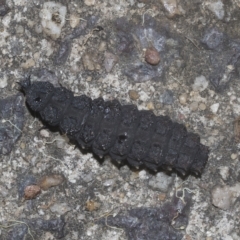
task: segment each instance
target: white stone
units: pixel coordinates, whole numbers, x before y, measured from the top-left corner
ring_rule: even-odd
[[[213,189],[212,194],[212,201],[213,205],[224,210],[225,210],[229,209],[231,205],[231,201],[230,196],[231,192],[229,188],[225,187],[224,188],[218,187],[217,187]]]
[[[154,189],[158,190],[162,192],[167,192],[169,188],[170,184],[172,184],[173,179],[172,176],[170,176],[163,172],[160,172],[155,175],[157,176],[152,177],[150,181],[149,182],[149,186],[153,188]]]
[[[238,182],[237,184],[231,187],[227,185],[223,187],[217,186],[212,190],[212,204],[217,207],[221,209],[226,210],[230,209],[234,204],[237,199],[240,195],[240,185]]]
[[[214,103],[216,104],[212,104],[210,107],[210,108],[213,113],[217,113],[219,107],[219,103]]]
[[[231,159],[233,160],[237,159],[238,155],[234,153],[231,154]]]
[[[208,82],[205,77],[205,76],[202,75],[197,77],[196,78],[193,85],[192,86],[193,90],[196,91],[202,92],[203,91],[208,87]]]
[[[76,15],[75,14],[71,14],[69,20],[71,28],[75,28],[79,23],[80,22],[80,18]]]
[[[46,129],[43,129],[40,131],[40,135],[45,138],[49,138],[50,134],[49,133]]]
[[[95,4],[95,0],[84,0],[85,5],[90,6],[94,5]]]
[[[229,167],[225,166],[223,166],[219,167],[220,172],[219,170],[219,172],[223,180],[227,180],[227,179],[229,176]]]
[[[146,170],[143,170],[139,172],[139,179],[146,180],[144,179],[148,179],[148,176]]]
[[[48,35],[55,39],[59,38],[60,34],[61,34],[61,30],[65,23],[66,22],[66,18],[67,8],[61,4],[51,1],[49,2],[45,2],[43,5],[43,7],[40,13],[41,22],[43,29],[44,32]]]
[[[184,13],[185,12],[179,4],[179,1],[177,0],[161,0],[162,3],[165,9],[168,13],[168,17],[172,18],[173,17],[177,15],[180,15]]]
[[[4,88],[8,85],[7,76],[5,75],[2,76],[4,77],[0,77],[0,88]]]
[[[115,182],[115,180],[113,179],[108,179],[103,182],[103,186],[104,186],[108,187],[113,185]]]
[[[71,208],[65,203],[55,203],[54,205],[50,207],[50,210],[55,213],[61,215],[62,215],[71,210]]]
[[[185,105],[187,101],[187,94],[185,93],[183,94],[182,94],[179,96],[179,100],[180,104]]]
[[[207,2],[206,1],[206,5],[209,10],[214,13],[215,16],[220,20],[222,20],[224,17],[225,13],[224,9],[224,5],[221,0],[212,0]]]
[[[9,15],[7,15],[3,17],[1,22],[2,22],[3,25],[8,28],[10,24],[11,20],[11,16]]]

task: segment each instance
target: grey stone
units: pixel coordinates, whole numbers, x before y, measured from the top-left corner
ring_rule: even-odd
[[[174,99],[173,95],[174,96],[172,91],[170,90],[165,90],[165,91],[160,97],[160,102],[164,104],[169,105],[173,104]]]

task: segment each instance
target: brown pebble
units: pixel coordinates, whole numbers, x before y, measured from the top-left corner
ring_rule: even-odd
[[[164,201],[166,198],[166,194],[164,193],[162,193],[158,195],[158,197],[160,201]]]
[[[64,179],[62,175],[52,174],[54,175],[45,176],[41,178],[38,184],[42,190],[46,191],[47,190],[52,187],[59,185],[64,181]]]
[[[129,90],[129,92],[128,93],[131,100],[137,100],[139,97],[139,95],[137,91],[133,90]]]
[[[37,185],[31,185],[27,186],[24,190],[24,198],[27,200],[33,199],[37,197],[37,194],[38,196],[41,192],[41,190],[39,186]]]
[[[96,202],[92,200],[88,200],[86,203],[86,209],[89,211],[93,211],[97,210],[100,206],[100,203]]]
[[[154,47],[150,47],[146,49],[145,56],[145,61],[150,64],[153,65],[157,65],[160,61],[160,55],[158,51]]]
[[[147,106],[148,110],[154,110],[155,109],[154,106],[153,102],[149,102],[148,104],[147,102]]]

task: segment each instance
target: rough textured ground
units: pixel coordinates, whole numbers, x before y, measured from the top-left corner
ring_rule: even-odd
[[[141,109],[152,109],[156,115],[169,115],[172,120],[185,124],[189,130],[198,133],[201,137],[201,142],[210,148],[209,161],[201,178],[190,176],[183,179],[173,173],[163,173],[153,174],[145,170],[135,171],[126,166],[119,168],[107,158],[102,162],[96,160],[91,153],[83,153],[58,132],[41,129],[43,123],[26,109],[25,115],[13,113],[4,105],[5,100],[0,102],[0,144],[1,148],[0,175],[0,239],[53,239],[63,237],[62,239],[137,239],[225,239],[230,240],[240,239],[239,223],[240,171],[239,156],[240,142],[240,87],[239,83],[240,65],[240,3],[236,0],[193,0],[159,0],[155,1],[135,0],[108,0],[62,1],[49,13],[50,7],[40,0],[0,0],[0,7],[0,91],[2,99],[18,94],[17,82],[30,75],[33,80],[51,81],[55,85],[60,84],[74,91],[76,95],[85,94],[93,98],[102,96],[106,99],[118,98],[122,104],[130,103],[135,104]],[[160,54],[160,61],[156,66],[145,62],[145,50],[152,47]],[[9,104],[9,109],[19,108],[19,102]],[[3,147],[7,138],[11,143],[7,150]],[[39,184],[42,189],[41,193],[33,191]],[[20,129],[15,125],[24,121],[24,128]],[[31,191],[25,192],[27,186],[32,186]],[[27,200],[31,194],[37,198]]]

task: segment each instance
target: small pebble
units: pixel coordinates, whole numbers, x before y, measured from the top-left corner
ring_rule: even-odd
[[[22,143],[20,145],[21,149],[25,149],[26,146],[24,142],[20,142]]]
[[[87,70],[93,71],[95,68],[94,63],[92,57],[92,55],[90,54],[84,54],[82,58],[84,69]]]
[[[164,173],[164,172],[160,172],[158,173],[150,179],[149,184],[150,187],[155,190],[158,190],[165,193],[166,192],[168,191],[169,187],[172,183],[173,179],[172,176],[170,176]]]
[[[160,201],[164,201],[166,198],[166,194],[164,193],[160,193],[158,196],[158,197]]]
[[[192,111],[196,111],[198,108],[198,102],[193,102],[190,104],[190,108]]]
[[[88,76],[86,80],[87,82],[91,82],[92,81],[92,77],[90,76]]]
[[[103,182],[103,186],[104,186],[108,187],[114,184],[115,182],[115,180],[113,179],[108,179]]]
[[[225,166],[221,166],[220,168],[219,166],[219,172],[223,180],[227,180],[227,179],[229,176],[229,167]]]
[[[221,209],[225,210],[229,209],[231,205],[231,201],[230,198],[231,192],[229,188],[227,186],[222,188],[218,186],[214,188],[212,192],[212,204],[217,207]]]
[[[200,103],[198,107],[199,107],[199,110],[204,111],[206,109],[206,105],[204,103]]]
[[[105,54],[104,65],[105,68],[107,73],[108,72],[109,73],[115,65],[116,64],[118,60],[117,56],[109,52],[106,52]]]
[[[193,85],[192,86],[193,90],[196,91],[202,92],[203,91],[208,87],[208,82],[205,77],[201,75],[202,76],[196,77],[196,78]]]
[[[66,144],[66,142],[64,138],[60,139],[57,139],[56,142],[57,148],[62,149],[64,149]]]
[[[182,8],[178,5],[178,1],[176,0],[161,0],[162,3],[164,7],[168,14],[167,16],[170,18],[172,18],[178,15],[180,15],[184,12]]]
[[[80,18],[76,15],[75,14],[71,14],[69,20],[69,21],[71,28],[76,28],[74,27],[78,26],[79,22],[80,22]]]
[[[185,105],[187,101],[187,94],[185,93],[183,94],[182,94],[179,96],[179,100],[180,104]]]
[[[24,33],[24,29],[23,26],[20,25],[16,27],[16,33],[19,34],[23,34]]]
[[[139,95],[137,91],[133,90],[129,90],[129,92],[128,93],[131,100],[137,100],[139,97]]]
[[[39,14],[41,19],[41,23],[43,30],[46,34],[50,36],[55,40],[60,37],[62,28],[65,24],[66,20],[66,16],[67,10],[66,6],[62,5],[61,3],[57,3],[53,1],[48,1],[50,2],[45,2],[43,5],[43,7]]]
[[[93,211],[97,210],[100,206],[100,203],[97,202],[92,200],[88,200],[86,203],[86,209],[89,211]]]
[[[148,110],[154,110],[155,108],[153,102],[149,102],[147,105]]]
[[[31,68],[31,67],[35,66],[35,61],[32,59],[28,59],[26,62],[21,64],[21,67],[27,69],[27,68]]]
[[[163,91],[165,92],[160,96],[160,102],[164,104],[169,105],[173,104],[174,100],[174,95],[172,91],[167,89],[168,90]]]
[[[219,107],[219,103],[216,103],[212,105],[211,104],[210,108],[213,113],[217,113]]]
[[[5,75],[1,76],[3,77],[0,76],[0,88],[5,88],[8,84],[7,76]]]
[[[50,134],[49,133],[46,129],[43,129],[40,131],[40,135],[45,138],[49,138]]]
[[[179,88],[179,84],[175,82],[172,84],[173,89],[174,88]]]
[[[238,155],[234,153],[231,154],[231,159],[233,160],[237,159]]]
[[[157,65],[160,61],[160,55],[156,48],[152,47],[150,47],[146,49],[145,56],[145,61],[150,64],[153,65]]]
[[[238,182],[237,184],[232,186],[227,185],[223,186],[225,187],[217,186],[212,190],[212,204],[217,207],[223,210],[229,210],[234,204],[236,200],[240,195],[240,185]]]
[[[88,183],[92,181],[93,179],[93,174],[90,172],[86,174],[82,174],[81,177],[84,182]]]
[[[24,190],[24,198],[27,200],[33,199],[37,197],[37,194],[38,196],[41,192],[41,190],[39,186],[37,185],[28,185],[30,186],[26,186],[26,188]]]
[[[222,1],[220,0],[216,0],[212,1],[212,0],[211,1],[207,1],[206,4],[207,8],[220,20],[222,20],[223,19],[225,14],[224,5]]]
[[[95,0],[84,0],[85,5],[90,6],[94,5],[95,4]]]
[[[102,41],[99,45],[98,50],[101,52],[105,51],[107,47],[107,43],[104,41]]]
[[[35,52],[37,53],[34,53],[33,57],[35,61],[38,61],[40,57],[40,52]]]
[[[62,175],[52,174],[54,175],[50,175],[42,177],[39,182],[38,185],[41,189],[45,191],[52,187],[60,185],[64,180],[63,176]]]
[[[50,207],[50,210],[54,213],[61,215],[65,214],[65,213],[70,211],[72,209],[66,204],[68,203],[56,203]]]

